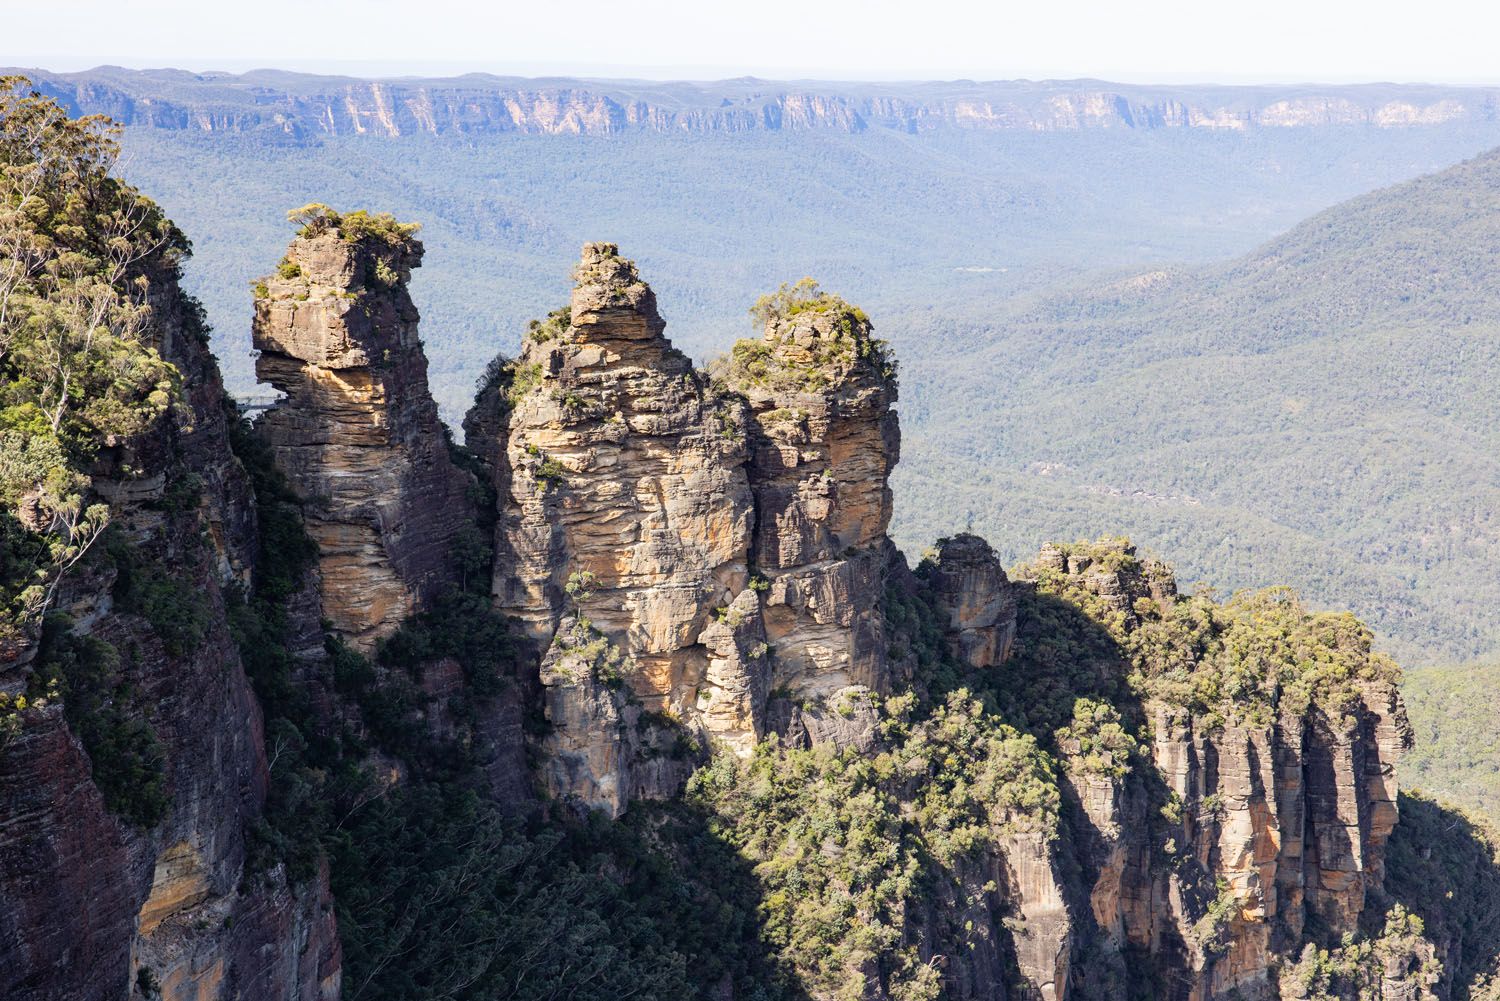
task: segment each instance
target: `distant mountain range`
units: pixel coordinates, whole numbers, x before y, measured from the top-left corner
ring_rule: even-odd
[[[42,90],[81,113],[105,113],[128,125],[208,132],[276,132],[301,139],[312,136],[509,133],[610,135],[623,132],[690,133],[820,130],[855,132],[878,127],[913,132],[944,128],[1030,131],[1190,129],[1233,130],[1351,126],[1395,128],[1495,121],[1500,117],[1500,89],[1384,84],[1341,86],[1129,86],[1094,80],[878,84],[754,79],[668,83],[561,78],[529,79],[472,74],[455,78],[366,80],[265,70],[236,74],[103,67],[80,73],[59,74],[31,71]]]

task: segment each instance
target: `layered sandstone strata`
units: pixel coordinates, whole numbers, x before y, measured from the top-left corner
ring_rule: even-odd
[[[892,499],[887,477],[900,457],[894,370],[864,313],[836,297],[802,285],[766,308],[763,339],[740,342],[715,370],[716,376],[748,401],[752,418],[748,475],[755,502],[755,528],[751,549],[755,572],[767,584],[762,598],[775,687],[797,697],[826,697],[850,685],[884,692],[889,682],[880,601],[884,593]]]
[[[1015,637],[1017,606],[1015,593],[992,547],[983,539],[967,532],[938,542],[929,580],[940,612],[946,619],[947,635],[952,655],[971,667],[987,668],[1002,664],[1009,655]]]
[[[1097,943],[1090,960],[1119,972],[1124,947],[1147,949],[1161,966],[1178,971],[1178,998],[1194,1001],[1230,996],[1276,997],[1276,971],[1300,947],[1310,923],[1338,936],[1358,931],[1368,897],[1384,884],[1384,849],[1397,820],[1396,764],[1412,739],[1398,691],[1389,681],[1358,681],[1354,700],[1337,711],[1318,704],[1230,721],[1151,698],[1140,707],[1152,739],[1139,763],[1116,769],[1080,761],[1076,742],[1062,741],[1068,796],[1082,816],[1069,851],[1079,857],[1084,883],[1076,938]],[[1065,574],[1133,631],[1144,599],[1167,608],[1178,599],[1170,571],[1158,562],[1137,563],[1129,549],[1097,559],[1049,546],[1034,565]],[[1166,818],[1167,826],[1159,843],[1150,832]]]
[[[366,651],[454,578],[452,552],[456,536],[469,519],[464,477],[451,462],[427,381],[427,364],[418,335],[418,314],[407,290],[411,269],[421,264],[422,245],[400,228],[342,230],[326,223],[313,225],[292,242],[280,267],[258,285],[252,333],[259,377],[287,395],[258,421],[258,430],[272,446],[277,463],[302,495],[306,528],[319,547],[322,613],[355,648]]]
[[[752,498],[744,472],[745,418],[740,401],[714,392],[665,336],[652,291],[610,243],[585,245],[570,306],[530,330],[518,359],[497,365],[467,422],[468,442],[490,464],[498,497],[494,594],[496,608],[519,619],[551,664],[574,664],[542,673],[553,730],[554,787],[575,789],[585,801],[622,810],[633,786],[650,795],[660,768],[645,766],[636,780],[616,772],[629,769],[630,754],[619,749],[626,691],[647,712],[669,716],[745,752],[764,731],[766,651],[747,565]],[[573,650],[608,646],[609,667],[597,668]],[[621,692],[594,688],[601,668]]]

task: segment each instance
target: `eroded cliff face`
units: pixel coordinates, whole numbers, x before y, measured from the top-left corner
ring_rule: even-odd
[[[15,736],[0,751],[0,972],[9,998],[57,1001],[125,998],[153,983],[163,1001],[245,998],[326,1001],[339,996],[341,959],[326,874],[294,886],[281,866],[255,867],[248,858],[247,831],[260,818],[268,791],[260,711],[228,628],[227,591],[249,577],[256,552],[256,515],[244,472],[228,447],[222,386],[194,306],[180,296],[172,274],[152,275],[152,341],[183,376],[184,398],[143,435],[107,448],[93,472],[94,488],[111,506],[112,536],[64,582],[56,609],[68,618],[0,674],[5,691],[34,696]],[[139,772],[121,772],[121,761],[139,761]],[[92,760],[84,737],[99,749]]]
[[[489,463],[498,497],[494,593],[496,607],[523,622],[541,652],[549,718],[547,785],[555,792],[619,813],[633,795],[670,796],[690,772],[678,726],[692,744],[721,746],[744,757],[772,728],[802,739],[854,740],[852,729],[829,720],[815,705],[851,688],[885,692],[890,683],[879,603],[891,554],[889,471],[899,452],[893,376],[863,314],[839,301],[770,321],[763,341],[741,343],[734,358],[750,360],[705,377],[666,339],[651,290],[612,244],[586,245],[570,306],[531,326],[519,359],[498,361],[465,424],[469,446]]]
[[[826,697],[852,685],[884,693],[890,682],[882,615],[879,610],[891,548],[887,535],[893,501],[887,478],[899,457],[899,427],[893,407],[897,396],[893,372],[862,311],[828,296],[794,312],[768,316],[762,341],[739,342],[717,376],[747,400],[753,421],[748,476],[755,499],[754,566],[767,586],[762,596],[776,688],[791,698]]]
[[[335,631],[364,653],[457,578],[452,550],[460,530],[471,522],[465,476],[452,464],[427,382],[427,364],[418,334],[418,314],[406,288],[411,269],[421,264],[422,244],[394,227],[368,232],[319,221],[292,242],[279,269],[259,282],[252,333],[259,376],[287,396],[260,419],[257,429],[272,446],[276,462],[302,495],[306,529],[318,544],[321,609]]]
[[[1106,996],[1140,980],[1126,956],[1148,955],[1170,998],[1270,997],[1311,924],[1335,937],[1359,930],[1395,817],[1394,763],[1408,737],[1393,685],[1372,675],[1345,702],[1287,700],[1282,709],[1229,717],[1170,698],[1141,696],[1131,659],[1182,603],[1170,571],[1123,548],[1048,547],[1014,584],[984,540],[964,533],[943,541],[914,576],[885,536],[892,509],[887,477],[900,452],[892,366],[860,310],[807,284],[784,288],[758,305],[766,330],[699,375],[665,338],[650,290],[612,245],[586,246],[571,305],[532,327],[518,360],[498,360],[466,424],[470,446],[487,461],[498,495],[494,604],[523,623],[536,644],[547,719],[541,768],[548,792],[620,815],[634,798],[675,796],[707,746],[743,756],[772,732],[790,747],[826,744],[873,756],[883,751],[881,696],[918,679],[910,620],[892,631],[888,592],[926,595],[945,654],[989,689],[1027,700],[1049,695],[1013,675],[1036,661],[1012,662],[1022,605],[1038,629],[1082,629],[1080,696],[1098,687],[1100,707],[1057,737],[1058,770],[1071,837],[1004,819],[950,905],[973,915],[960,933],[937,910],[910,915],[911,928],[929,928],[956,997],[981,997],[1000,989],[1048,1001]],[[1028,604],[1017,599],[1045,576],[1049,593]]]
[[[1078,836],[1063,848],[1078,859],[1083,876],[1072,917],[1074,949],[1086,957],[1093,988],[1122,976],[1121,951],[1133,946],[1150,955],[1163,973],[1162,997],[1194,1001],[1224,997],[1279,998],[1278,970],[1295,959],[1313,926],[1322,942],[1359,932],[1367,904],[1384,883],[1384,848],[1397,820],[1395,766],[1412,739],[1397,689],[1389,680],[1356,680],[1342,703],[1285,701],[1284,708],[1228,718],[1217,712],[1194,712],[1163,698],[1145,698],[1140,707],[1149,741],[1135,766],[1066,737],[1060,748]],[[1177,597],[1170,573],[1161,564],[1117,561],[1120,551],[1106,551],[1103,559],[1049,547],[1032,567],[1054,570],[1098,602],[1099,615],[1114,615],[1126,635],[1141,627],[1142,602],[1169,609]]]
[[[474,563],[463,536],[494,515],[488,599],[531,643],[526,676],[464,703],[465,664],[419,648],[400,679],[378,666],[365,683],[421,692],[402,719],[472,754],[496,803],[529,802],[520,720],[536,711],[536,774],[549,797],[622,815],[634,800],[675,798],[701,763],[752,758],[768,737],[807,766],[870,771],[861,805],[829,813],[858,846],[862,813],[888,809],[893,839],[910,838],[933,886],[881,917],[950,998],[1060,1001],[1147,995],[1177,1001],[1296,996],[1302,947],[1364,932],[1383,900],[1385,846],[1397,821],[1395,763],[1411,739],[1398,694],[1355,624],[1328,622],[1310,649],[1270,646],[1259,659],[1215,647],[1237,612],[1178,594],[1171,572],[1121,543],[1050,547],[1009,577],[986,541],[965,533],[943,540],[914,572],[889,542],[890,472],[899,454],[894,367],[862,311],[807,284],[784,288],[758,305],[765,331],[704,373],[670,345],[651,290],[612,244],[585,245],[570,304],[530,329],[519,359],[496,361],[464,426],[496,496],[492,512],[477,511],[436,421],[406,282],[422,248],[395,224],[346,230],[329,221],[298,238],[257,299],[255,330],[262,374],[288,395],[257,429],[296,492],[318,559],[283,607],[291,682],[306,689],[307,725],[358,735],[368,724],[323,657],[323,622],[367,652]],[[269,776],[260,713],[229,630],[232,588],[253,578],[258,550],[256,501],[230,448],[217,371],[174,288],[156,305],[161,347],[184,375],[186,402],[149,434],[102,457],[95,489],[110,500],[129,553],[85,565],[62,595],[74,638],[13,659],[2,679],[12,693],[59,656],[97,665],[112,700],[147,723],[165,764],[161,803],[120,803],[54,699],[31,709],[0,770],[0,958],[19,998],[106,998],[152,984],[164,999],[334,999],[342,964],[325,871],[294,885],[279,865],[250,863],[245,832],[263,813]],[[1413,934],[1383,943],[1381,1001],[1423,999],[1432,946]],[[950,695],[991,757],[972,775],[951,762],[969,751],[911,727]],[[1276,685],[1254,674],[1262,661],[1318,663],[1324,649],[1353,658]],[[878,957],[854,951],[861,998],[891,998]],[[409,763],[375,749],[363,760],[392,785],[404,781]],[[988,790],[962,817],[945,812],[963,797],[943,783]],[[797,841],[771,858],[825,851]],[[961,827],[964,846],[929,847]]]
[[[967,532],[939,541],[930,581],[940,613],[947,617],[946,630],[952,654],[970,667],[989,668],[1002,664],[1008,657],[1015,638],[1017,609],[1015,593],[994,551],[985,540]]]

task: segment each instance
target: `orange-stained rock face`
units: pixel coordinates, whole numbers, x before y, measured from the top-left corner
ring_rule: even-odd
[[[305,499],[304,514],[308,532],[319,543],[322,613],[355,648],[367,651],[452,579],[451,552],[456,535],[469,516],[464,477],[451,463],[427,381],[427,365],[417,332],[418,315],[405,286],[422,256],[422,244],[409,237],[392,242],[375,235],[349,241],[337,229],[293,241],[279,270],[261,281],[265,292],[257,298],[253,331],[258,376],[287,395],[258,421],[258,429],[272,446],[277,463]]]
[[[1305,716],[1288,712],[1259,725],[1194,717],[1178,707],[1152,702],[1143,706],[1153,740],[1146,750],[1151,766],[1122,778],[1090,773],[1063,747],[1066,782],[1086,821],[1073,844],[1087,875],[1089,911],[1108,957],[1127,944],[1149,950],[1183,979],[1184,998],[1276,997],[1277,972],[1288,958],[1286,950],[1300,951],[1304,929],[1313,918],[1337,936],[1357,930],[1368,895],[1383,885],[1385,845],[1396,820],[1395,765],[1412,739],[1397,689],[1387,682],[1367,682],[1343,719],[1330,719],[1315,706]],[[1125,616],[1140,599],[1167,601],[1174,589],[1160,564],[1142,563],[1138,572],[1121,572],[1074,559],[1053,548],[1042,552],[1041,565],[1073,575],[1109,608]],[[1162,798],[1172,797],[1181,819],[1167,826],[1167,858],[1158,857],[1149,833]],[[1217,930],[1204,927],[1204,917],[1214,902],[1224,901],[1225,924]]]

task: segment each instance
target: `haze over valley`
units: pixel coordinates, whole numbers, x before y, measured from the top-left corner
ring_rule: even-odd
[[[429,260],[413,287],[431,357],[433,393],[450,425],[468,408],[476,378],[496,351],[515,352],[527,321],[551,311],[567,292],[567,270],[552,264],[588,238],[614,237],[662,282],[661,305],[674,343],[704,362],[751,328],[745,310],[764,291],[807,274],[865,306],[902,357],[907,445],[894,483],[903,500],[893,534],[914,558],[958,516],[1016,561],[1043,539],[1121,534],[1173,558],[1185,576],[1233,588],[1289,582],[1322,606],[1354,608],[1377,627],[1383,644],[1413,664],[1465,660],[1500,648],[1500,625],[1471,613],[1495,601],[1491,458],[1480,364],[1496,305],[1480,282],[1494,238],[1485,167],[1424,198],[1479,210],[1457,227],[1418,211],[1383,219],[1378,204],[1292,229],[1342,199],[1444,168],[1500,144],[1500,89],[1426,86],[1142,87],[1101,82],[870,84],[744,80],[692,84],[491,78],[371,81],[270,72],[237,75],[99,70],[37,76],[41,87],[80,112],[108,113],[126,124],[124,169],[196,236],[186,283],[205,303],[231,390],[255,392],[249,343],[250,279],[284,239],[278,210],[320,199],[341,206],[379,205],[421,222]],[[1422,369],[1459,378],[1405,388],[1369,368],[1390,362],[1393,350],[1419,353]],[[1331,281],[1332,302],[1360,304],[1366,313],[1311,309]],[[1429,419],[1474,415],[1464,434],[1439,433]],[[1264,323],[1295,332],[1267,343]],[[1424,257],[1398,256],[1415,239]]]

